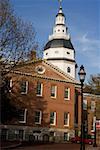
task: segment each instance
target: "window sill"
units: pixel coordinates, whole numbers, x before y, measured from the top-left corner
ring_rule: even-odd
[[[64,127],[69,127],[69,125],[64,125]]]
[[[49,124],[52,126],[56,126],[56,124]]]
[[[28,92],[23,93],[25,92],[21,92],[22,95],[26,95],[27,93]]]
[[[52,99],[56,99],[56,97],[53,97],[51,96]]]
[[[43,97],[43,95],[38,95],[38,94],[35,96],[39,97]]]
[[[24,123],[25,125],[26,121],[19,121],[19,123]]]
[[[70,101],[70,99],[68,98],[64,98],[65,101]]]
[[[37,122],[35,122],[35,125],[41,125],[41,123]]]

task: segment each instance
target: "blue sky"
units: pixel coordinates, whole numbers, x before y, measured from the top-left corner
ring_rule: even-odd
[[[87,75],[87,79],[89,78],[90,74],[95,74],[100,73],[100,0],[63,0],[62,4],[64,15],[65,13],[66,19],[66,24],[70,33],[72,42],[76,51],[76,60],[79,67],[82,63],[84,65]],[[56,15],[58,11],[59,5],[58,0],[11,0],[13,6],[16,14],[21,17],[21,18],[27,22],[31,22],[35,28],[37,34],[36,35],[36,39],[42,49],[48,40],[48,36],[52,33],[52,28],[54,24],[54,20]]]

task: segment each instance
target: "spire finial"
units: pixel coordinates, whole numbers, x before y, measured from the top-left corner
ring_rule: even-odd
[[[62,4],[62,0],[58,0],[60,8],[62,7],[61,2]]]

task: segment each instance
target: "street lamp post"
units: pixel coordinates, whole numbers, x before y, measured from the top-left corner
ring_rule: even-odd
[[[85,129],[84,116],[83,103],[83,87],[84,83],[83,85],[85,78],[86,74],[84,68],[84,67],[85,66],[81,65],[78,75],[79,75],[79,77],[81,84],[81,140],[80,144],[81,142],[80,149],[81,150],[85,150],[85,144],[83,140],[85,138],[85,134],[84,131],[85,133]]]

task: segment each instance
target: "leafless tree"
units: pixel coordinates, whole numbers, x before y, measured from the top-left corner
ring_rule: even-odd
[[[8,79],[7,74],[11,72],[14,67],[20,63],[22,63],[28,60],[29,60],[29,54],[32,50],[36,50],[38,49],[38,45],[35,41],[35,38],[36,34],[35,30],[32,26],[32,24],[24,22],[21,18],[17,17],[17,16],[14,11],[10,2],[10,0],[0,0],[0,100],[3,100],[0,102],[2,109],[2,110],[6,110],[2,108],[7,108],[6,106],[11,106],[7,103],[9,103],[9,98],[8,94],[9,92]],[[11,109],[7,109],[7,111],[9,110]],[[10,108],[12,107],[8,107]]]
[[[98,97],[96,104],[96,115],[97,119],[100,119],[100,74],[96,74],[98,75],[91,75],[89,80],[87,84],[85,85],[84,92],[92,94],[99,96]]]
[[[39,49],[38,48],[38,44],[35,42],[35,38],[36,34],[35,30],[32,26],[31,24],[25,22],[20,18],[16,16],[13,10],[9,0],[0,0],[0,69],[1,80],[7,72],[8,70],[8,72],[16,65],[21,62],[27,61],[29,56],[30,51]],[[5,71],[6,68],[6,73]]]

